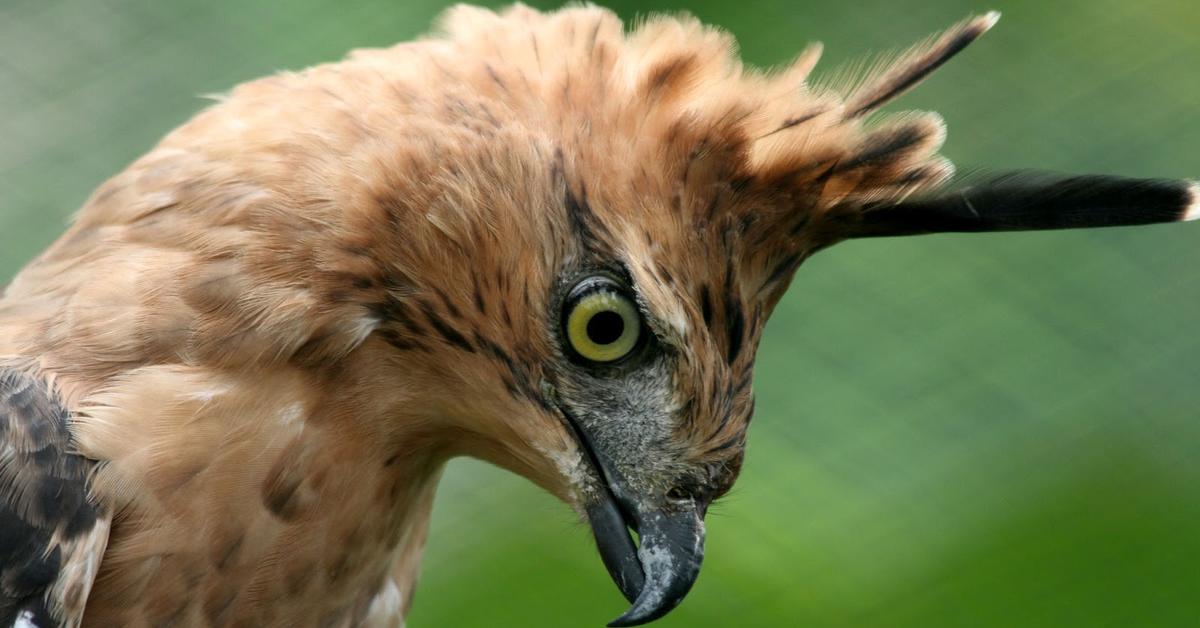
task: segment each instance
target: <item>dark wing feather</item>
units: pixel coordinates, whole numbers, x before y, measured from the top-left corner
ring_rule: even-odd
[[[88,478],[93,462],[71,451],[67,411],[42,381],[15,370],[0,367],[0,627],[19,626],[77,626],[108,538],[109,514],[89,501]]]

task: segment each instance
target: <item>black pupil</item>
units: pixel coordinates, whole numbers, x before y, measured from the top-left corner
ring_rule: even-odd
[[[588,320],[586,330],[590,340],[599,345],[607,345],[613,343],[621,337],[624,331],[624,319],[616,312],[608,310],[596,313]]]

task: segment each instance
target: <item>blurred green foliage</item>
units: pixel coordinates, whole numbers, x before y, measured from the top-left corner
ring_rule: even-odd
[[[1200,295],[1200,230],[1162,225],[1153,228],[991,236],[941,236],[850,243],[821,254],[803,268],[763,339],[757,373],[758,412],[740,485],[710,516],[709,558],[695,591],[661,626],[1189,626],[1200,621]],[[611,3],[626,19],[647,11],[686,9],[735,33],[750,63],[783,63],[811,39],[826,42],[825,70],[908,44],[969,14],[996,7],[1006,15],[997,28],[897,107],[939,110],[952,129],[945,152],[962,168],[1027,167],[1174,177],[1200,174],[1199,7],[1192,1],[1067,0],[791,2],[695,0]],[[441,7],[432,1],[266,1],[0,0],[0,282],[51,241],[90,191],[205,103],[196,97],[269,72],[338,58],[349,48],[390,44],[424,32]],[[569,509],[522,480],[473,461],[455,461],[446,472],[411,626],[599,626],[625,608]]]

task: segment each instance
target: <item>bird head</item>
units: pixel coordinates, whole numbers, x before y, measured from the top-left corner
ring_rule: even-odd
[[[1136,190],[1137,221],[1177,220],[1193,200],[1192,185],[1088,178],[1068,180],[1017,175],[939,196],[933,193],[953,174],[951,163],[937,155],[945,129],[935,113],[901,114],[867,124],[864,119],[992,27],[997,13],[970,19],[893,59],[850,89],[821,88],[806,80],[821,51],[812,45],[781,71],[764,74],[742,67],[730,36],[688,18],[656,17],[627,32],[613,13],[591,7],[544,14],[519,6],[501,14],[460,6],[445,15],[436,52],[429,52],[428,115],[444,121],[439,137],[420,140],[443,147],[418,184],[429,191],[414,205],[430,215],[462,217],[456,246],[482,275],[442,280],[446,290],[476,291],[481,326],[494,332],[471,341],[504,384],[496,394],[523,398],[526,407],[488,422],[505,425],[503,453],[490,459],[531,477],[586,512],[605,566],[633,606],[611,625],[636,625],[660,617],[679,603],[697,578],[704,550],[704,517],[708,506],[730,488],[741,469],[754,402],[751,383],[756,352],[765,324],[800,264],[811,254],[846,238],[953,230],[992,230],[1109,224],[1110,212],[1072,221],[1075,210],[1119,190]]]
[[[368,147],[376,163],[359,199],[345,204],[361,221],[359,247],[391,268],[377,312],[376,335],[455,381],[446,415],[465,417],[458,451],[491,460],[536,481],[585,513],[607,570],[633,606],[611,625],[635,625],[658,618],[680,603],[699,573],[704,550],[706,509],[732,486],[741,467],[754,404],[751,384],[756,350],[768,318],[802,262],[813,253],[847,238],[934,232],[1045,228],[1179,219],[1194,202],[1191,183],[1012,176],[938,195],[954,168],[937,153],[945,134],[937,114],[909,112],[866,123],[868,117],[992,27],[998,14],[975,17],[896,57],[850,88],[821,87],[807,80],[821,49],[812,45],[782,70],[764,74],[741,65],[730,36],[687,17],[654,17],[628,32],[612,12],[590,7],[544,14],[518,5],[501,13],[460,6],[444,15],[441,31],[426,42],[355,54],[338,72],[361,71],[360,89],[377,98],[348,105],[367,128],[386,128]],[[1132,212],[1102,211],[1121,198]],[[1081,220],[1079,207],[1102,208]]]
[[[414,43],[356,52],[343,62],[245,84],[182,129],[93,198],[93,207],[107,202],[156,240],[198,251],[212,269],[237,264],[243,273],[195,273],[183,301],[213,321],[214,343],[189,349],[195,358],[225,359],[237,352],[319,368],[335,381],[358,380],[341,395],[358,416],[379,416],[381,450],[391,446],[388,434],[416,434],[444,456],[475,455],[526,476],[577,508],[588,519],[606,568],[633,606],[612,625],[638,625],[661,616],[680,603],[701,570],[707,508],[732,486],[741,468],[753,409],[752,370],[764,326],[800,264],[811,254],[846,238],[922,233],[1091,226],[1177,220],[1194,211],[1195,187],[1185,182],[1017,175],[941,193],[953,170],[937,153],[945,132],[936,114],[906,113],[867,122],[868,115],[911,87],[993,25],[995,13],[968,20],[895,58],[852,86],[820,86],[807,79],[821,51],[812,45],[783,69],[766,74],[741,65],[730,36],[687,17],[654,17],[628,31],[610,11],[589,7],[541,13],[519,5],[500,13],[460,6],[445,14],[440,32]],[[94,208],[81,214],[78,231],[117,219]],[[123,194],[150,187],[138,202],[114,203]]]

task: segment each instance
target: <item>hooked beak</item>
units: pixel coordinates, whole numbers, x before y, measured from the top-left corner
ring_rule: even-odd
[[[632,523],[640,538],[640,547],[635,547],[625,520],[612,500],[606,499],[588,507],[587,511],[601,557],[614,581],[632,605],[624,614],[609,623],[609,627],[637,626],[660,618],[678,605],[689,591],[698,576],[703,556],[705,532],[702,518],[698,509],[639,511]]]
[[[632,605],[624,614],[609,623],[609,627],[637,626],[660,618],[678,605],[690,590],[699,573],[704,551],[705,529],[703,519],[705,505],[695,498],[683,500],[669,499],[664,495],[656,496],[636,494],[607,457],[593,446],[585,432],[568,416],[567,424],[590,459],[604,486],[602,494],[586,506],[586,511],[602,560],[614,582]],[[635,544],[630,533],[630,527],[637,532],[640,544]]]

